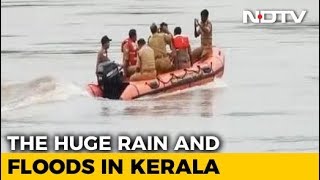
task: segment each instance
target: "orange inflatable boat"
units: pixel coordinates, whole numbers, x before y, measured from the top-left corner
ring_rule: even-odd
[[[214,81],[214,78],[217,77],[222,78],[224,70],[225,57],[222,51],[217,48],[213,48],[213,55],[207,59],[199,61],[192,65],[192,67],[185,69],[177,70],[167,73],[158,75],[156,79],[143,81],[125,82],[121,82],[120,85],[113,85],[119,87],[110,91],[105,91],[102,89],[109,89],[112,85],[102,87],[96,84],[88,84],[87,89],[89,93],[93,96],[98,97],[103,97],[113,99],[130,100],[153,94],[173,92],[179,90],[201,85]]]

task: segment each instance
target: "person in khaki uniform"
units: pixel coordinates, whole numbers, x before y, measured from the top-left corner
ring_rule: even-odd
[[[146,43],[144,39],[139,39],[138,42],[138,59],[136,68],[136,72],[130,77],[130,81],[135,81],[146,80],[155,79],[157,74],[156,71],[155,62],[154,53],[153,49],[149,47]]]
[[[163,22],[160,24],[159,33],[163,33],[168,35],[172,37],[171,38],[173,37],[172,33],[169,31],[168,24],[164,22]]]
[[[167,43],[169,43],[170,47],[171,48],[175,49],[173,45],[173,44],[172,39],[173,41],[173,34],[169,31],[168,24],[164,22],[163,22],[160,24],[159,33],[164,35],[164,37],[165,35],[167,40],[165,41],[170,41],[168,40],[172,41]],[[178,53],[174,50],[175,51],[171,51],[171,53],[168,53],[169,57],[172,59],[174,59],[176,57],[176,53]],[[172,43],[171,45],[170,43],[171,43]]]
[[[154,55],[156,63],[156,69],[158,74],[160,74],[168,72],[172,70],[173,70],[173,65],[171,60],[169,54],[166,49],[166,45],[170,45],[170,48],[172,52],[172,56],[174,56],[175,49],[174,48],[172,44],[172,36],[169,35],[165,33],[158,33],[158,29],[156,25],[152,24],[150,28],[152,34],[149,38],[148,40],[148,44],[154,51]]]
[[[192,55],[192,64],[196,62],[197,61],[205,59],[211,56],[213,52],[212,51],[212,25],[208,18],[209,14],[208,10],[204,9],[205,10],[201,11],[201,23],[196,19],[195,18],[194,26],[195,30],[194,33],[196,38],[201,35],[201,47],[199,47],[193,50]]]

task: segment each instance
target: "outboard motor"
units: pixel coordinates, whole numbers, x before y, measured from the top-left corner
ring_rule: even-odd
[[[98,65],[97,75],[98,81],[99,86],[102,88],[104,98],[115,99],[119,99],[123,90],[123,80],[122,74],[120,71],[118,64],[114,63],[115,62],[105,61],[107,62],[103,62]]]

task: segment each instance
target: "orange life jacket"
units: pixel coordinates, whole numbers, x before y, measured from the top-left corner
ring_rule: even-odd
[[[136,46],[135,47],[135,42],[134,42],[129,38],[125,39],[122,43],[121,47],[121,51],[124,52],[124,48],[123,50],[125,44],[127,43],[128,44],[129,54],[129,60],[128,58],[129,64],[130,66],[135,65],[136,65],[137,61],[138,50]]]
[[[177,35],[173,37],[173,44],[176,49],[185,49],[189,47],[190,46],[188,37],[180,35]]]

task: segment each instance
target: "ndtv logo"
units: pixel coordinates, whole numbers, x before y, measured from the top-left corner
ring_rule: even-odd
[[[290,16],[291,16],[292,20],[297,24],[300,24],[303,20],[307,12],[305,10],[301,12],[299,16],[298,16],[296,12],[292,10],[283,10],[285,11],[277,10],[267,10],[255,11],[255,15],[250,11],[246,10],[244,11],[243,12],[243,23],[246,24],[248,23],[248,17],[252,23],[259,24],[272,24],[276,22],[278,16],[281,20],[281,23],[287,23],[287,17]],[[268,19],[267,17],[268,15]]]

